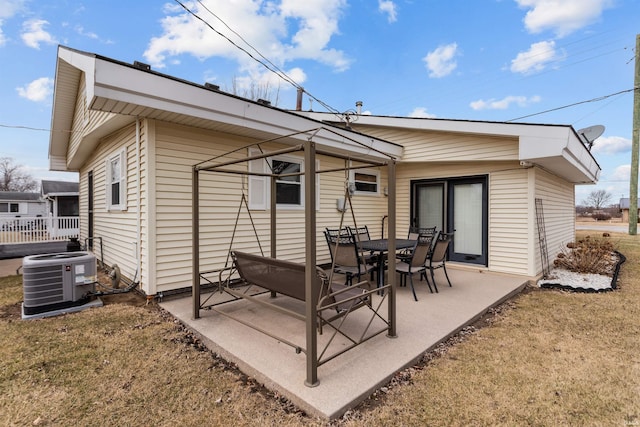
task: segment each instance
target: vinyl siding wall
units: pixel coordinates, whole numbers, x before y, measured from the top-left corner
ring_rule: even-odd
[[[551,268],[553,267],[553,261],[563,246],[575,239],[575,189],[573,185],[541,169],[535,169],[535,197],[542,199],[546,234],[547,251]],[[534,217],[533,222],[534,226],[533,230],[536,242],[535,247],[535,274],[541,273],[542,269],[538,239],[538,230]]]
[[[156,187],[154,191],[155,201],[157,243],[156,247],[157,291],[191,286],[191,264],[192,242],[191,233],[192,165],[254,142],[234,136],[200,130],[157,122],[155,127],[156,143],[155,153]],[[242,175],[201,172],[200,176],[200,270],[216,269],[225,265],[242,194]],[[336,200],[344,196],[345,172],[322,173],[319,179],[320,203],[317,212],[317,237],[318,263],[329,262],[330,258],[322,231],[325,227],[338,228],[341,216],[336,207]],[[277,254],[279,258],[300,262],[304,262],[304,240],[305,226],[304,209],[278,208],[277,213]],[[381,191],[379,195],[354,195],[354,211],[359,225],[369,225],[372,237],[379,237],[382,217],[386,214],[386,198]],[[259,247],[245,206],[243,205],[232,249],[259,254]],[[266,255],[270,249],[270,211],[252,210],[251,215],[258,231],[259,240]],[[344,166],[343,160],[318,156],[320,169],[326,169]],[[249,151],[244,149],[224,159],[227,160],[245,158]],[[267,151],[278,150],[282,145],[273,144],[262,147]],[[354,223],[348,211],[344,217],[345,225]],[[386,172],[382,172],[380,188],[386,187]],[[247,171],[248,165],[244,163],[232,167]],[[302,160],[303,152],[287,155]],[[245,194],[249,193],[245,184]]]
[[[528,210],[529,204],[528,171],[521,168],[516,162],[501,162],[469,164],[459,163],[421,164],[403,163],[398,169],[398,202],[397,206],[398,224],[398,235],[401,236],[404,230],[408,230],[410,211],[410,186],[412,180],[433,179],[484,175],[488,175],[489,213],[489,230],[488,267],[490,271],[528,275],[529,244],[530,240],[529,226],[530,214]]]
[[[357,121],[354,126],[355,130],[405,146],[404,147],[403,161],[416,162],[450,161],[454,159],[458,161],[495,161],[518,160],[518,139],[494,136],[482,136],[471,134],[413,130],[367,126],[357,126]]]
[[[72,127],[72,131],[69,145],[67,149],[68,150],[67,159],[71,159],[75,156],[84,135],[85,119],[85,115],[88,114],[86,106],[86,82],[84,72],[81,76],[81,80],[79,85],[74,114]]]
[[[105,263],[111,266],[117,264],[124,276],[132,279],[136,273],[138,216],[137,200],[136,145],[136,138],[135,125],[131,125],[102,139],[94,152],[79,172],[80,190],[80,227],[81,243],[88,235],[88,172],[93,170],[94,184],[94,237],[101,237],[103,242],[104,258]],[[127,154],[127,178],[126,182],[127,206],[126,211],[108,211],[106,197],[106,159],[125,147]],[[95,239],[94,248],[95,255],[100,258],[100,250],[99,241]]]
[[[72,127],[73,131],[68,149],[67,159],[72,159],[77,152],[83,137],[97,129],[110,118],[114,116],[114,113],[90,110],[87,109],[86,89],[86,82],[84,73],[83,72],[78,90]]]

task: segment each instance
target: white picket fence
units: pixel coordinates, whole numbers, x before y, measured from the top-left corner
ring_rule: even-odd
[[[33,243],[66,240],[70,238],[79,236],[79,217],[30,217],[20,216],[22,217],[6,218],[0,217],[0,244]]]

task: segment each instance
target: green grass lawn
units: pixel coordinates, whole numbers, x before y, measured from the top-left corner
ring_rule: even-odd
[[[474,425],[640,425],[640,237],[611,233],[625,257],[616,292],[593,294],[531,289],[504,305],[485,326],[431,355],[424,362],[400,374],[394,384],[332,424],[349,426]],[[60,317],[29,321],[20,321],[19,304],[22,298],[21,276],[0,278],[0,425],[159,426],[234,425],[322,425],[327,423],[304,416],[277,395],[268,392],[197,344],[181,326],[155,306],[146,306],[144,300],[119,304],[116,299],[103,307]]]

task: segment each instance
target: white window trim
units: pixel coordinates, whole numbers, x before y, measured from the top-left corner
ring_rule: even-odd
[[[248,184],[248,201],[249,209],[254,210],[267,210],[270,199],[270,192],[269,177],[249,175]],[[301,174],[300,185],[300,191],[301,203],[296,205],[290,204],[277,204],[275,208],[285,210],[303,210],[305,207],[305,177]],[[270,171],[264,159],[249,161],[249,172],[265,173]],[[286,156],[275,156],[268,159],[271,165],[271,160],[277,160],[300,164],[301,172],[305,171],[304,159],[299,157]],[[320,210],[320,183],[319,174],[316,174],[316,210]],[[253,148],[249,148],[248,153],[249,157],[261,154],[260,150]],[[316,170],[320,169],[320,162],[316,159]]]
[[[376,192],[354,190],[354,195],[371,196],[380,196],[381,186],[380,170],[375,169],[362,168],[364,169],[354,169],[350,170],[350,182],[354,184],[355,189],[355,172],[376,176]]]
[[[288,210],[299,210],[304,209],[305,205],[305,179],[304,175],[300,175],[300,180],[298,184],[300,189],[300,204],[278,204],[275,206],[279,209]],[[305,167],[304,160],[298,157],[290,156],[282,155],[284,156],[276,156],[269,159],[271,165],[273,165],[272,161],[275,160],[299,164],[300,166],[300,173],[305,173]]]
[[[106,159],[105,164],[106,177],[105,181],[106,207],[107,211],[123,211],[127,209],[127,152],[125,147],[120,150]],[[119,204],[111,204],[112,188],[111,166],[112,162],[119,158],[120,164],[120,178],[119,185],[120,191]]]

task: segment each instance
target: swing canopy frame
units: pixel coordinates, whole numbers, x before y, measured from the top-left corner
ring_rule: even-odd
[[[395,253],[396,217],[396,157],[347,136],[343,133],[325,126],[317,128],[260,141],[240,147],[192,166],[192,287],[193,319],[199,319],[203,308],[210,309],[216,305],[203,305],[201,298],[201,282],[216,285],[221,292],[230,282],[234,269],[228,265],[241,207],[245,206],[262,255],[264,254],[243,189],[239,208],[224,269],[218,270],[219,278],[216,283],[206,278],[209,272],[200,270],[200,175],[204,173],[239,174],[243,176],[243,188],[245,176],[261,176],[270,179],[270,203],[267,209],[270,219],[270,249],[269,258],[277,262],[277,229],[276,180],[280,178],[300,176],[304,177],[305,252],[304,271],[304,316],[296,316],[305,321],[306,344],[303,349],[277,337],[284,343],[294,346],[297,352],[304,352],[306,356],[306,385],[312,387],[319,384],[317,371],[319,366],[338,355],[323,358],[326,349],[318,353],[318,331],[322,332],[323,325],[331,326],[337,334],[346,336],[339,328],[324,320],[322,313],[327,306],[326,295],[321,288],[325,282],[330,287],[333,280],[333,270],[324,281],[320,280],[317,265],[316,174],[345,171],[345,176],[349,170],[374,167],[387,168],[388,240],[389,253]],[[263,160],[269,165],[268,158],[302,151],[305,166],[303,171],[287,173],[269,168],[268,172],[252,172],[249,167],[239,168],[234,166],[256,160]],[[383,297],[376,308],[370,306],[374,313],[373,317],[382,318],[377,311],[384,300],[387,304],[387,320],[383,319],[388,337],[396,337],[396,276],[390,273]],[[337,149],[333,147],[324,147],[314,140],[322,139],[318,135],[326,132],[344,139],[346,145],[355,144],[361,150]],[[319,155],[345,160],[345,165],[341,168],[316,169],[316,157]],[[261,154],[229,160],[232,155],[256,147]],[[289,147],[267,152],[262,148],[266,143],[283,143]],[[255,301],[255,294],[230,291],[235,299],[243,298]],[[352,341],[350,349],[381,332],[376,332]],[[345,200],[351,208],[350,190],[345,184]],[[395,256],[388,259],[390,271],[395,271]],[[374,290],[364,294],[370,302]],[[350,298],[362,302],[363,295]],[[228,277],[223,280],[222,271],[227,271]],[[267,333],[258,327],[247,325],[262,332]],[[342,294],[345,290],[339,290],[335,295]],[[328,307],[338,306],[334,303]]]

